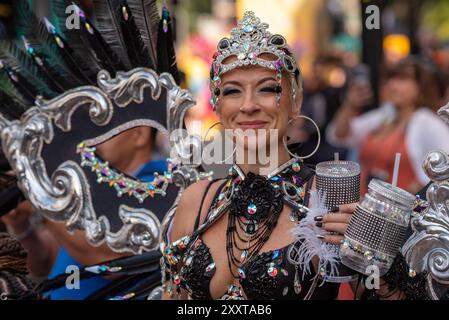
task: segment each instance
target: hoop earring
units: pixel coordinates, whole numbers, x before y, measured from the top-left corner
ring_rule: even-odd
[[[313,124],[317,130],[318,137],[318,141],[317,145],[313,151],[308,155],[301,157],[291,152],[290,151],[287,146],[285,136],[284,136],[282,140],[284,146],[287,151],[292,157],[302,159],[300,160],[306,159],[311,157],[318,151],[320,144],[321,140],[321,136],[319,128],[315,121],[314,121],[309,117],[303,115],[299,115],[294,117],[288,121],[288,125],[294,120],[298,119],[299,118],[303,118],[308,120],[313,123]]]
[[[202,139],[202,142],[206,141],[207,136],[211,129],[215,127],[217,125],[223,123],[220,121],[218,121],[214,123],[207,129],[205,134]],[[233,151],[230,156],[223,160],[216,163],[221,164],[226,163],[227,160],[234,156],[237,147],[235,146],[234,145]]]

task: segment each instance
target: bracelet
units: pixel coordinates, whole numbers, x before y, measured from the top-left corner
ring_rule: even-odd
[[[9,225],[7,228],[8,228],[8,231],[12,238],[16,239],[17,241],[21,241],[26,238],[33,232],[35,231],[35,226],[33,223],[29,222],[29,225],[25,231],[19,234],[16,234]]]

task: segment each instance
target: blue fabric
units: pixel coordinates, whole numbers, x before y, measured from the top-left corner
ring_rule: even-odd
[[[163,160],[158,160],[149,162],[145,164],[138,169],[136,171],[134,175],[135,176],[141,180],[148,182],[151,182],[154,178],[154,173],[157,172],[161,174],[162,174],[168,169],[167,164],[165,159],[161,159]]]
[[[110,283],[110,280],[98,276],[86,279],[80,281],[80,288],[71,290],[64,286],[58,289],[53,290],[46,293],[46,297],[50,298],[53,300],[82,300],[99,289],[104,287]],[[83,266],[72,257],[69,254],[65,248],[60,247],[58,254],[52,269],[49,275],[49,279],[51,279],[66,272],[67,266],[72,265],[78,266],[81,270]],[[149,182],[153,180],[155,171],[162,174],[167,170],[167,165],[165,159],[148,162],[140,167],[134,174],[134,176],[143,181]]]

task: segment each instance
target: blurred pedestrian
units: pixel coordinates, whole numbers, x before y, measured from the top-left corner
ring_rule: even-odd
[[[395,155],[398,151],[402,155],[398,181],[398,186],[412,193],[418,192],[429,181],[422,168],[422,163],[426,154],[434,149],[449,150],[449,128],[433,111],[441,100],[440,92],[437,81],[432,71],[422,62],[414,58],[410,58],[403,61],[387,73],[382,89],[384,103],[381,107],[361,115],[360,110],[366,97],[370,96],[369,89],[361,87],[355,84],[350,86],[345,102],[328,128],[327,133],[328,140],[335,145],[359,149],[359,159],[361,166],[362,195],[366,192],[368,183],[373,177],[387,181],[391,180],[394,166]]]

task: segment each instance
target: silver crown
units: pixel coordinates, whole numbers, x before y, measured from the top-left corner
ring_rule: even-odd
[[[282,77],[281,70],[286,70],[291,73],[293,79],[299,71],[296,61],[293,57],[284,37],[278,34],[273,35],[267,30],[269,25],[260,21],[251,10],[244,13],[243,19],[238,22],[237,27],[231,30],[231,38],[222,38],[219,42],[217,47],[218,51],[214,54],[211,72],[211,84],[210,86],[212,93],[211,103],[215,111],[219,101],[219,90],[218,89],[221,83],[221,75],[229,71],[242,66],[257,65],[277,71],[278,83]],[[265,59],[260,57],[263,53],[271,55],[278,59]],[[230,57],[237,57],[234,61],[225,62]],[[277,103],[279,106],[280,93],[277,94]]]
[[[232,29],[231,34],[231,38],[224,38],[220,40],[217,47],[218,52],[212,65],[213,67],[214,75],[218,76],[238,67],[252,65],[257,65],[275,70],[280,70],[283,68],[290,72],[294,73],[297,68],[297,64],[294,58],[290,55],[290,51],[284,37],[278,34],[273,35],[267,30],[269,25],[260,21],[260,19],[255,16],[254,12],[249,11],[244,14],[243,20],[239,21],[237,27]],[[271,54],[278,58],[277,60],[265,60],[259,56],[264,53]],[[235,56],[237,60],[227,63],[223,62],[231,56]]]

